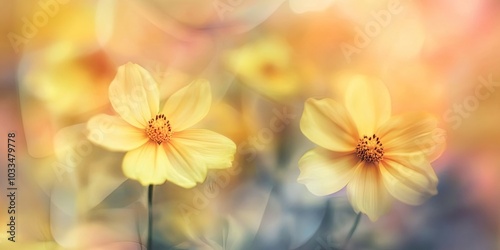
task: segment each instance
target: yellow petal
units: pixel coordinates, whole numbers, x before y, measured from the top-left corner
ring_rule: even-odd
[[[354,121],[361,136],[365,135],[370,136],[375,133],[376,129],[390,118],[391,114],[391,102],[389,93],[386,86],[379,80],[359,75],[352,78],[349,83],[346,90],[345,102],[346,108]]]
[[[177,142],[174,137],[172,140],[167,143],[162,144],[167,155],[169,161],[174,171],[181,176],[191,182],[196,182],[200,183],[204,181],[206,177],[207,173],[207,167],[206,162],[200,161],[198,153],[182,143]]]
[[[347,186],[347,192],[348,198],[355,211],[364,213],[369,217],[371,221],[375,221],[390,208],[392,202],[391,198],[384,185],[380,171],[376,166],[370,163],[361,162],[361,164],[357,167],[356,172]]]
[[[174,144],[182,148],[189,150],[191,155],[196,155],[196,160],[205,163],[206,167],[212,169],[224,169],[232,166],[232,162],[236,151],[236,146],[234,142],[228,138],[222,135],[209,130],[199,129],[189,129],[174,134],[172,139]]]
[[[359,161],[355,155],[350,153],[342,153],[334,152],[318,147],[318,148],[308,151],[299,161],[300,174],[297,181],[305,185],[311,193],[320,196],[328,195],[337,192],[347,185],[354,173],[355,168],[359,162]]]
[[[146,186],[152,184],[158,185],[164,183],[166,179],[166,168],[168,165],[166,155],[161,153],[162,149],[156,143],[149,141],[149,142],[138,148],[127,153],[123,160],[122,166],[125,176],[132,179],[138,180],[142,185]]]
[[[128,63],[119,67],[117,74],[109,87],[109,95],[110,101],[115,111],[126,121],[136,127],[141,128],[146,127],[148,121],[158,113],[159,107],[159,92],[157,84],[149,72],[137,64]]]
[[[174,93],[167,101],[164,106],[162,112],[170,121],[170,123],[174,132],[181,131],[190,127],[200,121],[209,111],[211,103],[211,91],[209,82],[205,80],[196,80],[187,86]]]
[[[418,205],[422,203],[430,197],[437,194],[437,179],[434,172],[430,166],[425,168],[425,171],[419,171],[424,168],[416,168],[412,166],[407,166],[403,165],[399,162],[390,160],[385,160],[380,162],[379,166],[385,186],[390,194],[397,199],[405,203],[412,205]]]
[[[143,129],[140,129],[131,125],[119,117],[106,115],[107,114],[99,114],[90,119],[87,124],[88,133],[87,138],[92,142],[109,150],[118,151],[128,151],[139,147],[147,142],[148,138]]]
[[[405,155],[406,156],[395,156],[395,155],[384,157],[383,161],[388,161],[395,162],[410,169],[419,173],[429,178],[429,181],[433,183],[438,183],[438,178],[430,163],[427,159],[427,155],[422,153],[416,153],[409,156]]]
[[[395,156],[415,157],[424,154],[428,157],[421,159],[426,161],[431,161],[439,157],[444,150],[445,146],[445,139],[444,130],[437,128],[437,122],[435,118],[430,115],[423,113],[411,113],[407,114],[401,115],[391,117],[377,132],[378,137],[379,136],[384,147],[386,157]],[[413,164],[420,164],[417,162],[413,162]]]
[[[305,136],[313,142],[322,147],[337,152],[353,152],[356,146],[359,137],[354,124],[345,108],[332,99],[321,99],[323,100],[308,99],[305,104],[303,113],[300,122],[300,127]]]
[[[149,141],[149,142],[138,148],[127,153],[124,158],[122,166],[125,176],[138,181],[145,186],[152,184],[157,185],[163,184],[167,180],[168,180],[180,186],[188,188],[193,187],[196,183],[182,176],[175,172],[173,166],[169,161],[163,147],[153,142]]]

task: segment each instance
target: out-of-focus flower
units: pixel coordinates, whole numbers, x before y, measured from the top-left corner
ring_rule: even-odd
[[[283,99],[291,96],[300,90],[299,79],[291,63],[292,57],[291,48],[282,38],[276,37],[268,37],[245,45],[238,49],[228,53],[226,63],[230,71],[239,75],[243,82],[252,88],[265,95],[277,99]]]
[[[34,157],[46,157],[53,153],[52,148],[52,138],[59,128],[81,121],[87,120],[93,112],[103,107],[107,102],[106,94],[107,90],[105,86],[112,80],[116,70],[102,50],[89,53],[82,53],[81,51],[62,44],[56,44],[34,53],[28,53],[22,58],[18,73],[21,104],[24,130],[27,136],[27,144],[30,155]]]
[[[167,180],[185,188],[191,187],[204,180],[209,168],[217,169],[230,167],[237,146],[228,138],[209,130],[197,129],[188,129],[202,119],[208,113],[211,103],[211,97],[210,86],[208,82],[201,80],[196,81],[176,92],[167,100],[162,110],[159,110],[160,102],[158,86],[148,71],[136,64],[129,63],[119,67],[117,75],[109,87],[109,95],[111,104],[120,117],[99,114],[88,121],[89,140],[110,150],[119,151],[128,151],[123,160],[122,166],[125,176],[137,180],[143,185],[156,184],[162,184]]]
[[[9,10],[9,16],[13,17],[13,27],[9,31],[7,37],[12,49],[17,53],[29,54],[38,52],[49,46],[57,45],[64,46],[82,53],[89,53],[98,49],[98,44],[95,38],[96,28],[95,21],[95,3],[92,1],[80,2],[75,1],[68,3],[47,1],[34,3],[22,2],[15,3],[15,7]],[[73,28],[78,26],[78,29]]]
[[[100,98],[106,94],[106,88],[102,87],[108,85],[115,73],[115,67],[100,47],[96,38],[96,27],[101,25],[95,25],[95,1],[82,2],[76,1],[45,1],[34,4],[26,2],[16,2],[12,8],[6,7],[12,20],[12,26],[7,32],[10,49],[18,55],[19,63],[9,63],[18,67],[11,72],[17,72],[21,111],[28,150],[30,156],[40,158],[49,156],[53,154],[52,139],[58,129],[79,122],[88,120],[89,115],[106,103],[107,98]]]
[[[429,115],[421,113],[413,113],[391,117],[391,104],[389,92],[383,84],[364,76],[357,76],[352,79],[345,93],[345,107],[330,98],[321,100],[309,99],[306,103],[300,125],[305,136],[320,146],[308,152],[299,160],[300,174],[298,181],[306,185],[313,194],[326,195],[336,192],[346,186],[349,200],[355,211],[365,213],[373,221],[377,220],[390,206],[392,202],[391,196],[407,204],[418,205],[437,192],[436,186],[438,181],[430,163],[442,153],[445,145],[440,141],[435,140],[437,125],[437,121]]]
[[[42,102],[51,114],[57,116],[77,116],[104,106],[106,102],[105,98],[99,98],[106,93],[105,83],[110,81],[115,73],[114,67],[101,50],[90,54],[80,54],[66,46],[53,46],[30,58],[26,58],[26,63],[25,68],[20,76],[23,82],[23,90]],[[93,102],[88,102],[88,98],[92,98]]]

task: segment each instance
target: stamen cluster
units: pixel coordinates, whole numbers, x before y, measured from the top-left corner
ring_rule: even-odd
[[[145,131],[149,138],[153,141],[160,145],[162,142],[170,140],[170,139],[172,135],[172,130],[170,125],[169,120],[167,120],[164,114],[159,114],[155,116],[155,117],[148,121],[148,127],[146,127]]]
[[[383,159],[384,153],[384,149],[382,144],[380,141],[379,137],[377,137],[374,133],[373,136],[367,137],[366,135],[362,138],[360,138],[355,150],[356,155],[362,160],[366,162],[373,163],[377,163],[381,160]]]

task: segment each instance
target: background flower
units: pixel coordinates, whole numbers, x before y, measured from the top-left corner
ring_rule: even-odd
[[[269,37],[267,38],[261,38],[253,43],[247,44],[238,49],[228,52],[226,62],[227,67],[239,77],[246,84],[260,93],[271,97],[280,100],[291,97],[297,94],[301,90],[300,80],[296,71],[293,65],[293,54],[288,44],[283,38],[277,37]]]

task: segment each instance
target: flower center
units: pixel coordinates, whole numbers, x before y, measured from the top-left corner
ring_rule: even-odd
[[[280,71],[278,67],[270,62],[266,62],[261,68],[261,72],[263,76],[267,77],[272,78],[276,77],[279,73],[279,71]]]
[[[155,116],[155,117],[148,121],[148,126],[145,130],[146,133],[150,139],[158,144],[158,145],[165,141],[166,141],[170,140],[172,133],[171,127],[169,122],[166,118],[164,114],[159,114]]]
[[[360,138],[355,150],[356,154],[361,160],[372,163],[377,163],[381,160],[383,159],[384,151],[382,143],[380,141],[379,137],[377,137],[374,133],[372,137],[367,137],[366,135],[362,138]]]

